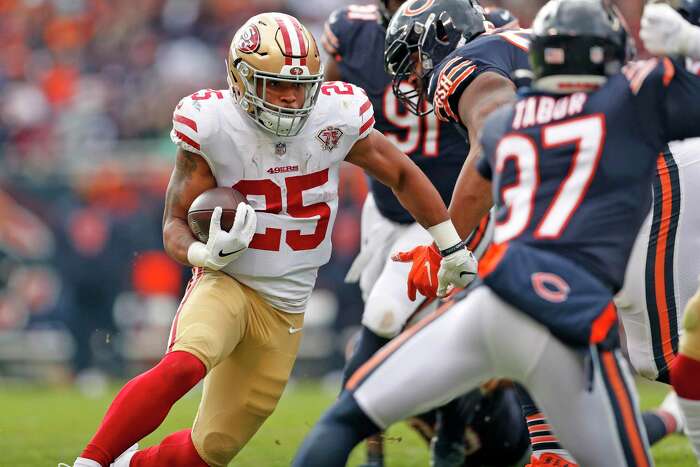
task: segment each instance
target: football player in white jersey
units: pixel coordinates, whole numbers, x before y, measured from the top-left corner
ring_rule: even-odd
[[[312,290],[319,267],[328,261],[331,253],[330,234],[337,211],[339,167],[343,159],[357,165],[393,189],[403,206],[428,230],[445,257],[439,276],[441,286],[463,286],[474,277],[476,263],[456,232],[438,192],[414,163],[374,129],[373,108],[362,89],[343,82],[322,83],[323,71],[314,37],[293,17],[278,13],[263,13],[252,18],[234,35],[227,62],[229,90],[203,90],[181,100],[174,111],[172,139],[178,145],[177,160],[167,191],[163,228],[165,249],[172,258],[194,267],[193,276],[174,320],[166,354],[155,367],[127,383],[113,401],[99,429],[73,466],[188,466],[227,466],[272,412],[288,380],[300,342],[304,308]],[[220,228],[221,208],[214,210],[207,244],[196,241],[186,221],[189,205],[201,193],[214,187],[233,187],[246,196],[251,205],[239,204],[232,229],[225,231]],[[173,404],[204,378],[204,390],[194,427],[167,436],[161,444],[139,451],[128,448],[160,426]]]
[[[654,203],[635,243],[625,277],[625,285],[616,300],[627,337],[627,348],[632,362],[637,372],[650,379],[671,383],[678,395],[677,399],[685,429],[696,455],[700,458],[700,328],[700,295],[694,296],[700,271],[698,256],[700,249],[700,211],[694,205],[700,194],[698,182],[700,175],[700,138],[670,143],[668,150],[659,156],[654,187]],[[677,4],[678,12],[665,3],[645,6],[640,35],[647,50],[658,55],[685,55],[688,70],[698,72],[700,56],[700,0],[681,0]],[[673,396],[661,407],[673,409]]]

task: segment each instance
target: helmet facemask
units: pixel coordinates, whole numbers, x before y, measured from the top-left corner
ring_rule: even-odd
[[[281,75],[257,70],[240,61],[235,66],[243,81],[245,91],[238,99],[239,104],[253,119],[258,125],[277,136],[297,136],[302,129],[313,109],[317,100],[323,78],[323,69],[318,74],[296,75]],[[267,97],[267,89],[270,82],[297,84],[304,87],[304,100],[301,108],[297,109],[285,107],[268,102]],[[229,85],[236,96],[231,80],[231,74],[229,74]],[[231,63],[226,63],[230,70]],[[261,93],[257,95],[260,87]]]
[[[413,113],[420,116],[430,113],[433,109],[425,100],[432,75],[436,66],[456,48],[462,46],[485,31],[483,11],[475,0],[452,0],[431,2],[415,10],[411,10],[412,2],[404,3],[392,19],[387,30],[384,57],[385,69],[393,78],[393,90],[398,99]],[[418,89],[407,90],[402,84],[412,77],[417,77],[420,82]]]
[[[429,114],[433,110],[431,105],[426,102],[425,98],[430,80],[435,66],[454,49],[454,44],[460,40],[460,34],[454,28],[449,20],[444,23],[431,14],[427,20],[425,25],[415,22],[395,40],[388,47],[385,52],[385,68],[388,73],[393,76],[392,87],[394,93],[409,111],[419,116]],[[409,80],[414,75],[421,81],[418,88],[408,89],[401,84]]]

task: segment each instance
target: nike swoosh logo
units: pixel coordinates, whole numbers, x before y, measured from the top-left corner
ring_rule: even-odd
[[[299,332],[303,330],[303,328],[299,328],[289,327],[288,331],[290,335],[291,334],[294,334]]]
[[[241,248],[241,249],[226,253],[223,252],[223,250],[220,250],[218,254],[220,258],[221,257],[226,257],[239,252],[245,249],[246,248]]]
[[[462,275],[475,275],[475,273],[471,272],[464,271],[460,272],[460,278],[464,276]]]
[[[425,261],[424,265],[427,270],[427,276],[429,281],[429,285],[432,287],[431,267],[429,261]]]

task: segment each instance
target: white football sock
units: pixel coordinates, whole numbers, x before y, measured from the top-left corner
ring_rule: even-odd
[[[77,457],[73,465],[73,467],[102,467],[101,464],[91,459],[84,458],[80,457]]]
[[[685,432],[692,446],[694,452],[697,458],[700,459],[700,401],[687,399],[678,397],[678,403],[684,416],[685,426]]]

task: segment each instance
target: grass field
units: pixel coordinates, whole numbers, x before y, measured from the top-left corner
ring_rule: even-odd
[[[55,466],[59,461],[72,462],[92,433],[117,388],[100,398],[86,398],[73,389],[51,389],[27,386],[11,386],[0,389],[0,467],[40,467]],[[276,411],[245,449],[241,453],[231,465],[253,467],[277,467],[288,466],[299,443],[314,422],[335,397],[334,393],[322,391],[317,385],[301,384],[289,387]],[[387,465],[395,467],[428,466],[427,452],[422,441],[401,423],[389,431],[387,445]],[[653,452],[657,466],[689,467],[696,466],[687,439],[676,435],[668,438],[654,447]],[[155,444],[167,434],[190,425],[197,406],[199,393],[194,392],[177,404],[161,428],[145,440],[143,445]],[[643,407],[655,407],[664,396],[665,387],[640,382]],[[362,457],[357,450],[348,465],[355,466],[361,462]]]

